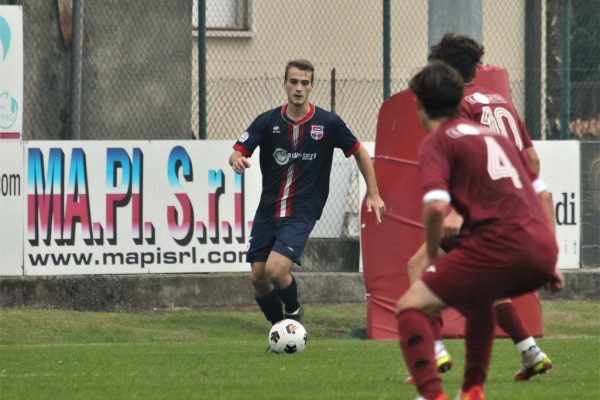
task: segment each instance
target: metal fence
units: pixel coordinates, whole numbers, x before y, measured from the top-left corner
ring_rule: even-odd
[[[192,69],[190,60],[192,43],[191,22],[192,0],[180,0],[169,2],[153,0],[144,2],[112,0],[99,1],[67,0],[0,0],[0,4],[22,5],[24,20],[24,111],[23,125],[25,139],[68,139],[72,137],[70,130],[71,114],[70,101],[72,96],[80,95],[81,139],[134,139],[191,138],[191,85]],[[73,37],[71,26],[74,5],[82,6],[83,28],[83,48],[81,60],[81,81],[71,85]],[[77,83],[82,89],[77,94]]]
[[[195,0],[87,1],[82,9],[84,34],[81,83],[81,139],[119,140],[124,139],[188,139],[199,136],[199,104],[205,104],[207,139],[234,141],[259,113],[284,103],[283,76],[285,63],[292,58],[308,58],[316,65],[314,103],[339,114],[362,141],[375,140],[377,115],[387,87],[392,94],[405,88],[410,77],[426,62],[433,0],[394,1],[340,0],[206,0],[206,87],[198,91],[198,48]],[[459,0],[475,8],[471,18],[481,23],[481,38],[486,49],[485,62],[508,68],[512,96],[534,138],[596,140],[600,135],[600,0]],[[83,7],[83,0],[0,0],[0,4],[22,4],[25,21],[25,92],[24,139],[69,139],[70,98],[76,93],[70,83],[72,55],[71,24],[73,6]],[[345,221],[341,230],[354,237],[358,230],[356,198],[346,202],[346,188],[357,183],[344,177],[333,181],[331,202],[345,209],[336,211]],[[318,228],[338,232],[338,228]],[[206,101],[198,101],[204,92]]]

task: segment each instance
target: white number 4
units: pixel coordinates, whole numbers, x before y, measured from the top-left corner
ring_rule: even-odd
[[[490,177],[493,181],[504,178],[510,178],[515,187],[521,189],[523,186],[517,171],[496,139],[490,136],[486,136],[484,139],[486,143],[488,156],[487,161],[487,170]]]

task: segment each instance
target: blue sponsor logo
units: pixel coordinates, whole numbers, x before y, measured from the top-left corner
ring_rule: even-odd
[[[6,58],[9,50],[11,40],[11,36],[10,29],[8,22],[4,18],[0,16],[0,43],[1,59],[3,62]]]

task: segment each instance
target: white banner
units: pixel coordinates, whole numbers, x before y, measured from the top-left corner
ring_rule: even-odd
[[[559,259],[558,264],[560,268],[580,268],[580,234],[581,230],[580,221],[580,143],[576,141],[535,141],[534,145],[541,161],[541,177],[547,185],[552,194],[555,207],[556,229],[557,240],[559,248]]]
[[[556,229],[557,240],[559,247],[559,257],[558,264],[561,269],[580,267],[580,147],[579,141],[534,141],[535,148],[540,158],[541,166],[541,176],[552,194],[555,207]],[[363,143],[373,157],[374,151],[374,146],[373,142]],[[366,191],[365,184],[361,180],[360,193],[360,199],[364,198]],[[362,257],[361,255],[359,265],[362,272]]]
[[[261,190],[261,178],[257,153],[253,157],[253,166],[243,175],[235,174],[227,162],[232,149],[232,141],[172,141],[64,142],[29,142],[25,150],[27,185],[26,190],[25,275],[156,273],[248,271],[245,255],[249,233]]]
[[[120,141],[116,142],[98,141],[73,142],[65,141],[31,142],[1,141],[0,146],[0,233],[0,275],[21,275],[23,266],[26,275],[158,273],[248,271],[245,255],[248,238],[261,189],[261,177],[257,153],[252,157],[253,167],[243,175],[233,173],[227,162],[231,150],[231,141]],[[535,142],[542,164],[542,176],[554,196],[560,268],[578,268],[580,261],[580,189],[579,142],[547,142]]]
[[[23,275],[23,256],[23,192],[25,185],[23,177],[23,144],[19,141],[0,140],[0,265],[0,276],[13,275]]]
[[[22,12],[21,6],[6,6],[0,5],[0,139],[20,139],[22,135],[23,93],[23,35]]]

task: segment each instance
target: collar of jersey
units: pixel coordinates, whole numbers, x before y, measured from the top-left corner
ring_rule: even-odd
[[[281,112],[284,119],[294,125],[299,125],[304,123],[311,119],[315,112],[315,106],[313,103],[309,103],[310,108],[308,113],[302,118],[300,120],[294,121],[289,118],[286,113],[287,108],[288,104],[287,103],[282,106],[282,108]]]

